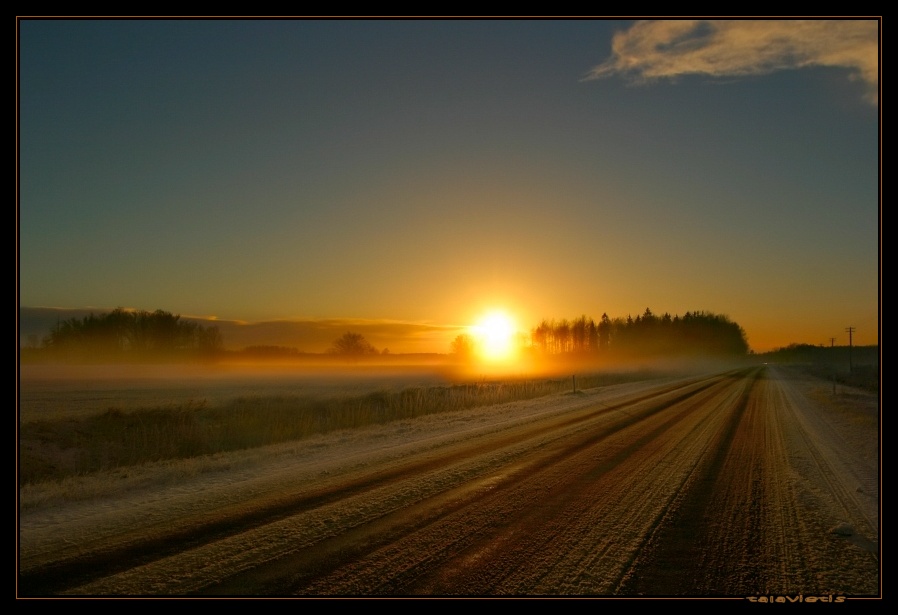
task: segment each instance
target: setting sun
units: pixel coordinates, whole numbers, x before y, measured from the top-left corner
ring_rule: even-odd
[[[480,355],[485,359],[492,360],[500,360],[509,358],[513,353],[514,349],[515,327],[514,321],[507,313],[495,311],[485,315],[471,329],[476,340]]]

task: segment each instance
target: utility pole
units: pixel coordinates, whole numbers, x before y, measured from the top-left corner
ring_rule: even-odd
[[[844,330],[849,333],[849,374],[853,373],[852,352],[852,348],[853,332],[855,331],[855,327],[848,327]]]
[[[831,366],[830,370],[832,375],[832,387],[833,395],[835,396],[837,391],[836,388],[836,383],[835,368]],[[833,362],[829,365],[834,365],[838,363],[836,363],[834,353],[831,353],[829,361]],[[834,348],[835,337],[830,337],[831,345],[831,349]]]

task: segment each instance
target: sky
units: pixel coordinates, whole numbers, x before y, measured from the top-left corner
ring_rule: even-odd
[[[119,306],[251,324],[279,321],[322,322],[338,331],[354,323],[387,324],[398,334],[390,350],[447,352],[453,336],[491,310],[502,309],[527,333],[543,319],[683,313],[698,310],[726,315],[745,329],[750,347],[759,353],[793,343],[847,345],[850,326],[854,345],[878,344],[880,296],[880,198],[879,19],[729,21],[568,19],[424,20],[126,20],[18,19],[18,307],[110,310]]]

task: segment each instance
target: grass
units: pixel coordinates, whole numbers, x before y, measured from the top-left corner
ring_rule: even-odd
[[[128,411],[112,408],[86,417],[25,422],[20,427],[19,487],[159,461],[185,459],[297,440],[319,434],[428,415],[529,399],[571,390],[571,380],[523,380],[419,387],[334,397],[298,396],[262,396],[240,397],[216,406],[194,401],[166,407]],[[649,378],[645,373],[578,375],[577,388],[582,389]]]
[[[806,366],[806,371],[812,375],[825,380],[829,380],[843,385],[860,388],[870,392],[880,392],[880,374],[879,365],[854,365],[850,372],[843,366],[836,367],[824,364]]]

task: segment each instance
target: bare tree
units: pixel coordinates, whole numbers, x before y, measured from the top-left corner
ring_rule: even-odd
[[[347,356],[356,356],[378,354],[378,350],[372,345],[359,333],[347,332],[335,341],[329,352],[336,354]]]

